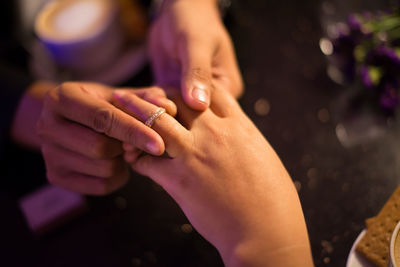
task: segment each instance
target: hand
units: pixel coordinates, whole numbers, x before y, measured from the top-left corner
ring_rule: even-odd
[[[240,108],[236,101],[225,91],[216,87],[212,95],[213,101],[209,109],[201,113],[191,110],[178,100],[178,117],[182,124],[170,116],[162,114],[153,127],[165,141],[166,151],[171,158],[164,158],[148,155],[137,157],[129,151],[125,154],[125,158],[136,171],[151,178],[165,189],[177,202],[195,228],[218,249],[227,266],[313,266],[305,222],[296,190],[293,183],[280,160],[263,136]],[[135,102],[130,100],[130,94],[122,97],[124,101],[115,100],[118,107],[135,117],[139,116],[134,104],[126,105]],[[150,113],[152,109],[144,111]]]
[[[150,35],[150,56],[157,84],[164,86],[171,86],[180,87],[185,101],[191,108],[198,110],[204,110],[210,105],[210,97],[213,86],[219,86],[229,91],[233,96],[237,97],[243,92],[243,85],[239,69],[236,60],[232,42],[219,16],[216,0],[166,0],[159,18],[152,24]]]
[[[87,194],[102,195],[109,193],[119,188],[127,182],[129,175],[128,169],[122,155],[123,151],[121,142],[127,143],[135,147],[134,153],[138,154],[142,151],[155,155],[161,155],[165,149],[163,140],[155,131],[115,107],[110,103],[112,98],[113,90],[108,87],[92,83],[65,83],[49,91],[45,97],[42,112],[37,125],[37,131],[41,138],[41,148],[46,165],[48,180],[53,183],[76,192]],[[166,109],[171,115],[175,115],[176,107],[173,102],[167,100],[163,91],[157,88],[138,90],[116,90],[122,92],[129,93],[141,103],[151,102]]]

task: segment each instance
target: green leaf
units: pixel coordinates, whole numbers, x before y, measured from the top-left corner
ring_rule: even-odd
[[[356,60],[356,61],[360,63],[364,61],[366,56],[366,51],[365,47],[361,45],[357,45],[354,50],[354,56]]]
[[[370,78],[373,85],[377,86],[379,83],[382,77],[383,73],[382,74],[382,69],[378,67],[370,66],[368,69],[368,73]]]
[[[400,58],[400,48],[394,48],[395,54],[398,55],[396,56]]]

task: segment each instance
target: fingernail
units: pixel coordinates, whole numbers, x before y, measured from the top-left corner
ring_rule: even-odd
[[[153,142],[148,142],[146,145],[147,150],[152,154],[157,155],[161,154],[160,153],[160,150],[158,144]]]
[[[209,98],[207,92],[206,93],[205,89],[199,87],[195,87],[192,92],[192,96],[199,101],[208,105],[209,105]]]

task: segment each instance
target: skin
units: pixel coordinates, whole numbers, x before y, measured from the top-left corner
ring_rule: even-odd
[[[217,248],[227,266],[313,266],[305,224],[298,197],[288,174],[273,150],[232,98],[242,94],[242,83],[231,41],[219,18],[215,2],[210,0],[167,0],[160,17],[154,24],[150,36],[150,52],[156,80],[161,85],[174,85],[179,82],[184,100],[192,109],[205,110],[202,114],[195,112],[179,101],[181,124],[169,115],[163,114],[156,121],[153,131],[142,124],[155,110],[156,106],[163,106],[173,116],[177,109],[158,88],[140,91],[123,90],[112,93],[110,88],[96,84],[84,83],[66,83],[51,89],[47,88],[43,104],[38,101],[38,133],[41,139],[41,149],[46,162],[48,177],[51,182],[77,192],[100,195],[110,193],[123,185],[128,180],[128,171],[122,157],[137,171],[148,176],[165,188],[181,207],[197,230]],[[22,128],[16,126],[13,131],[14,137],[23,141]],[[155,157],[162,154],[165,148],[170,158]],[[228,88],[230,94],[214,87]],[[125,112],[115,108],[111,101]],[[38,144],[36,139],[27,143]],[[20,110],[26,107],[23,100]],[[17,122],[21,116],[17,114]]]
[[[221,20],[216,0],[166,0],[164,4],[160,15],[152,25],[149,38],[149,50],[156,83],[163,87],[170,86],[181,88],[181,93],[184,100],[193,110],[205,110],[210,104],[211,92],[216,83],[222,84],[234,97],[239,97],[243,90],[243,83],[235,56],[232,42]]]
[[[40,137],[36,133],[36,124],[40,115],[43,105],[43,99],[46,93],[50,90],[56,87],[56,84],[48,81],[36,81],[28,88],[22,97],[16,111],[10,133],[12,139],[17,143],[25,147],[35,150],[40,150]]]
[[[158,134],[137,120],[113,106],[111,102],[113,89],[99,84],[91,83],[65,83],[48,91],[45,97],[41,114],[38,120],[37,131],[41,139],[41,149],[46,165],[48,181],[76,192],[95,195],[102,195],[107,194],[121,187],[128,181],[129,175],[128,168],[123,159],[122,141],[135,147],[136,151],[144,151],[153,155],[161,155],[165,149],[163,140]],[[155,87],[140,90],[120,89],[121,92],[128,92],[139,101],[150,102],[165,108],[172,116],[176,113],[176,105],[166,98],[164,91]]]
[[[37,149],[41,147],[46,163],[50,181],[79,192],[90,194],[106,194],[123,185],[126,180],[126,171],[116,175],[115,166],[123,166],[119,158],[121,150],[119,144],[122,140],[134,146],[135,153],[139,154],[141,150],[154,154],[162,153],[164,146],[161,138],[147,129],[141,131],[125,123],[120,123],[117,130],[103,129],[104,125],[98,124],[98,115],[92,110],[102,110],[109,101],[110,90],[102,89],[102,93],[94,93],[93,86],[78,97],[67,94],[75,84],[67,82],[56,89],[54,84],[43,82],[36,82],[25,94],[17,111],[11,133],[14,140],[26,146]],[[173,85],[175,80],[181,85],[183,97],[192,109],[203,110],[209,106],[211,90],[215,84],[222,84],[237,98],[243,90],[241,78],[235,57],[232,42],[221,21],[215,0],[166,0],[160,16],[152,26],[149,38],[151,59],[157,84]],[[94,171],[96,164],[105,163],[97,160],[106,160],[109,167],[98,173]],[[118,122],[126,122],[126,116],[120,112],[113,112],[113,119]],[[90,178],[105,176],[112,178],[117,177],[116,181],[94,179]],[[69,108],[78,108],[79,114],[68,112]],[[38,133],[35,133],[35,123],[39,121]],[[152,147],[148,147],[150,138],[154,138]],[[59,101],[59,99],[68,99],[73,96],[72,101]],[[64,178],[64,176],[77,178]]]
[[[194,227],[218,249],[226,266],[313,266],[306,226],[298,195],[292,181],[280,160],[267,141],[241,109],[233,97],[223,89],[216,87],[213,91],[211,107],[201,113],[189,109],[181,100],[176,99],[179,121],[166,114],[161,115],[155,122],[153,129],[163,138],[169,158],[146,155],[136,155],[129,144],[123,145],[126,151],[125,160],[130,163],[133,170],[149,177],[162,186],[180,206]],[[139,120],[146,120],[140,113],[153,112],[157,107],[149,103],[139,106],[136,99],[127,94],[119,95],[117,92],[114,96],[115,105]]]

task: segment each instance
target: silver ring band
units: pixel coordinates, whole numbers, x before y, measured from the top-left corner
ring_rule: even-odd
[[[145,125],[151,128],[154,123],[156,119],[164,113],[167,111],[164,108],[160,107],[146,120]]]

